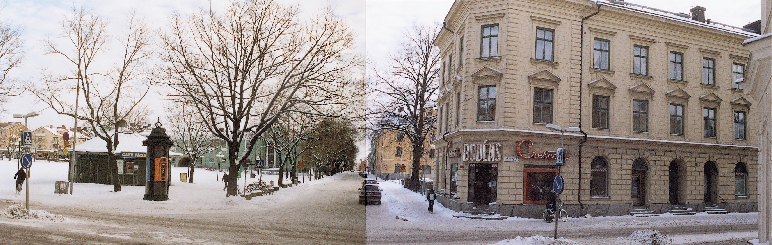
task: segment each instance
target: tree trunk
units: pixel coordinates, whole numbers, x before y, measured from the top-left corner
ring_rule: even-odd
[[[283,185],[284,173],[284,164],[282,163],[281,162],[279,166],[278,181],[278,186],[282,187],[282,188],[286,187]]]
[[[419,177],[419,168],[421,165],[420,161],[423,154],[423,141],[419,144],[413,143],[412,158],[412,163],[413,165],[411,171],[411,176],[410,181],[411,179],[410,189],[416,191],[420,185]]]
[[[114,153],[112,152],[112,148],[108,153],[108,164],[110,165],[112,180],[114,187],[114,192],[120,192],[121,190],[121,180],[119,175],[118,172],[117,160]]]
[[[189,173],[190,171],[189,176],[188,183],[193,183],[193,176],[195,168],[194,165],[191,165],[190,168]]]

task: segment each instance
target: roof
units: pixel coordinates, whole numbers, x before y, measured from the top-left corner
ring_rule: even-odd
[[[709,21],[705,23],[691,19],[689,14],[685,14],[675,13],[650,7],[620,1],[608,0],[598,0],[597,4],[610,7],[644,14],[693,25],[726,32],[751,38],[759,35],[742,28],[727,25],[712,21]]]
[[[142,141],[146,140],[147,137],[136,134],[130,134],[118,133],[119,144],[114,151],[115,153],[126,152],[146,152],[147,147],[142,145]],[[100,138],[96,137],[80,144],[75,147],[74,151],[79,152],[107,152],[106,142]]]

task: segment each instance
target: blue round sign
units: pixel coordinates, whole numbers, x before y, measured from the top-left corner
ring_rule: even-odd
[[[563,180],[562,176],[555,176],[552,187],[554,192],[557,194],[561,194],[563,190],[564,186],[564,178]]]
[[[21,160],[22,160],[22,166],[25,168],[30,168],[32,164],[32,158],[31,154],[24,154]]]

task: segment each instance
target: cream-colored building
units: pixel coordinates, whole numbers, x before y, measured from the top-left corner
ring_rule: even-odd
[[[385,130],[376,138],[376,159],[375,168],[371,171],[381,179],[396,179],[409,178],[413,164],[412,161],[412,145],[408,137],[404,133],[392,130]],[[425,175],[426,178],[430,178],[433,176],[431,171],[434,167],[434,152],[427,137],[424,146],[424,153],[421,159],[421,165],[419,168],[419,174]]]
[[[443,29],[434,44],[440,48],[443,63],[440,90],[438,135],[433,142],[438,149],[435,188],[451,197],[440,199],[446,206],[458,210],[482,208],[506,215],[539,218],[556,174],[564,178],[564,189],[560,197],[570,215],[622,215],[640,207],[658,213],[685,207],[700,211],[713,206],[740,212],[757,211],[757,181],[758,125],[753,124],[757,104],[741,88],[751,53],[742,41],[759,35],[749,30],[707,21],[705,8],[695,7],[687,14],[669,12],[618,1],[558,0],[456,0],[447,14]],[[565,167],[555,166],[555,152],[562,143],[567,151]],[[548,124],[582,131],[561,133],[547,128]]]

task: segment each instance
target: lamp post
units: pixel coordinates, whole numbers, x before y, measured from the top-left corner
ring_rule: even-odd
[[[558,179],[562,180],[562,177],[560,177],[560,170],[562,165],[565,164],[564,150],[564,143],[563,138],[565,132],[581,132],[580,128],[576,127],[572,127],[562,128],[559,126],[551,123],[546,125],[547,128],[556,131],[560,131],[560,148],[556,152],[556,164],[558,167],[558,172],[556,178],[557,183]],[[560,217],[560,207],[555,205],[555,222],[553,238],[557,240],[557,233],[558,225]],[[556,197],[556,203],[560,200],[559,196],[562,191],[562,185],[560,191],[555,191]]]
[[[25,187],[26,185],[26,198],[25,207],[28,211],[29,209],[29,179],[31,176],[31,172],[30,168],[27,168],[27,174],[25,182],[26,182]],[[40,115],[36,112],[29,112],[31,113],[23,114],[13,114],[14,119],[15,118],[24,118],[25,124],[25,128],[29,129],[27,125],[28,119],[30,117],[34,117]],[[21,162],[21,157],[19,161]],[[29,150],[29,148],[26,149]]]

